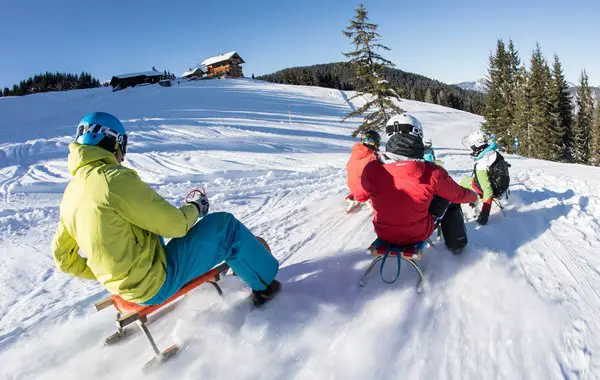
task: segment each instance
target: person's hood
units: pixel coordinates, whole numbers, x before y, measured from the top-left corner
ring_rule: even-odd
[[[419,159],[423,157],[424,153],[424,148],[422,139],[416,136],[406,133],[394,133],[388,140],[386,144],[386,152],[414,159]]]
[[[79,169],[93,162],[102,161],[108,164],[117,164],[116,156],[110,152],[98,146],[84,145],[77,143],[72,143],[69,145],[68,168],[73,177]]]
[[[356,159],[362,159],[374,154],[374,151],[368,147],[361,143],[356,143],[352,148],[352,156]]]

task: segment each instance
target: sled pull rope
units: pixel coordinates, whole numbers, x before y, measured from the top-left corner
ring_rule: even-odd
[[[392,284],[396,282],[399,277],[401,269],[401,252],[398,252],[396,258],[397,256],[397,272],[394,278],[390,281],[389,281],[384,278],[383,271],[384,266],[387,259],[392,249],[388,247],[385,254],[384,255],[380,265],[380,276],[382,280],[383,281],[388,284]]]

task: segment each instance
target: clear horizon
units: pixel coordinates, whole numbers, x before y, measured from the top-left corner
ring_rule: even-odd
[[[0,61],[0,87],[10,87],[35,74],[45,72],[89,72],[100,80],[107,80],[117,74],[150,70],[152,66],[179,75],[208,57],[236,49],[245,60],[244,71],[245,76],[267,74],[284,68],[347,60],[341,53],[352,49],[350,42],[341,34],[359,2],[315,1],[282,4],[269,0],[254,4],[234,0],[224,5],[212,3],[196,9],[179,0],[169,3],[130,1],[125,3],[109,0],[99,3],[85,3],[68,0],[51,3],[35,1],[26,4],[0,0],[5,14],[4,30],[15,32],[0,34],[0,48],[9,58]],[[481,4],[476,1],[457,1],[450,5],[440,0],[402,6],[395,1],[363,1],[369,12],[370,21],[379,24],[383,44],[393,49],[382,54],[395,63],[398,69],[419,74],[450,84],[477,80],[486,74],[489,54],[495,49],[497,39],[513,39],[523,62],[527,63],[536,42],[540,43],[546,59],[551,61],[554,53],[559,54],[567,81],[577,84],[582,69],[586,69],[591,86],[600,86],[600,52],[592,47],[598,43],[590,31],[600,6],[591,0],[579,0],[567,4],[563,2],[534,0],[526,3],[509,0],[500,4]]]

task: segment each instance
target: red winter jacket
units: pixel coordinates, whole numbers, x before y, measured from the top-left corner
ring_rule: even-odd
[[[350,191],[356,201],[363,202],[367,201],[370,195],[366,192],[361,184],[361,179],[365,166],[370,162],[376,159],[375,152],[361,143],[356,143],[352,148],[351,156],[346,166],[347,172],[347,184]]]
[[[365,167],[362,178],[362,185],[370,196],[374,211],[373,222],[377,236],[386,241],[396,244],[410,244],[426,240],[434,232],[434,220],[428,210],[432,199],[436,195],[453,203],[468,203],[477,201],[477,195],[473,191],[463,188],[450,177],[445,169],[433,163],[422,161],[405,160],[385,164],[378,161],[371,162]]]

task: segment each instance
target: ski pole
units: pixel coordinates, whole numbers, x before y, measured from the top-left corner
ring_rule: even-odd
[[[493,199],[494,203],[500,208],[503,215],[504,216],[506,216],[506,214],[504,210],[504,208],[497,199]]]

